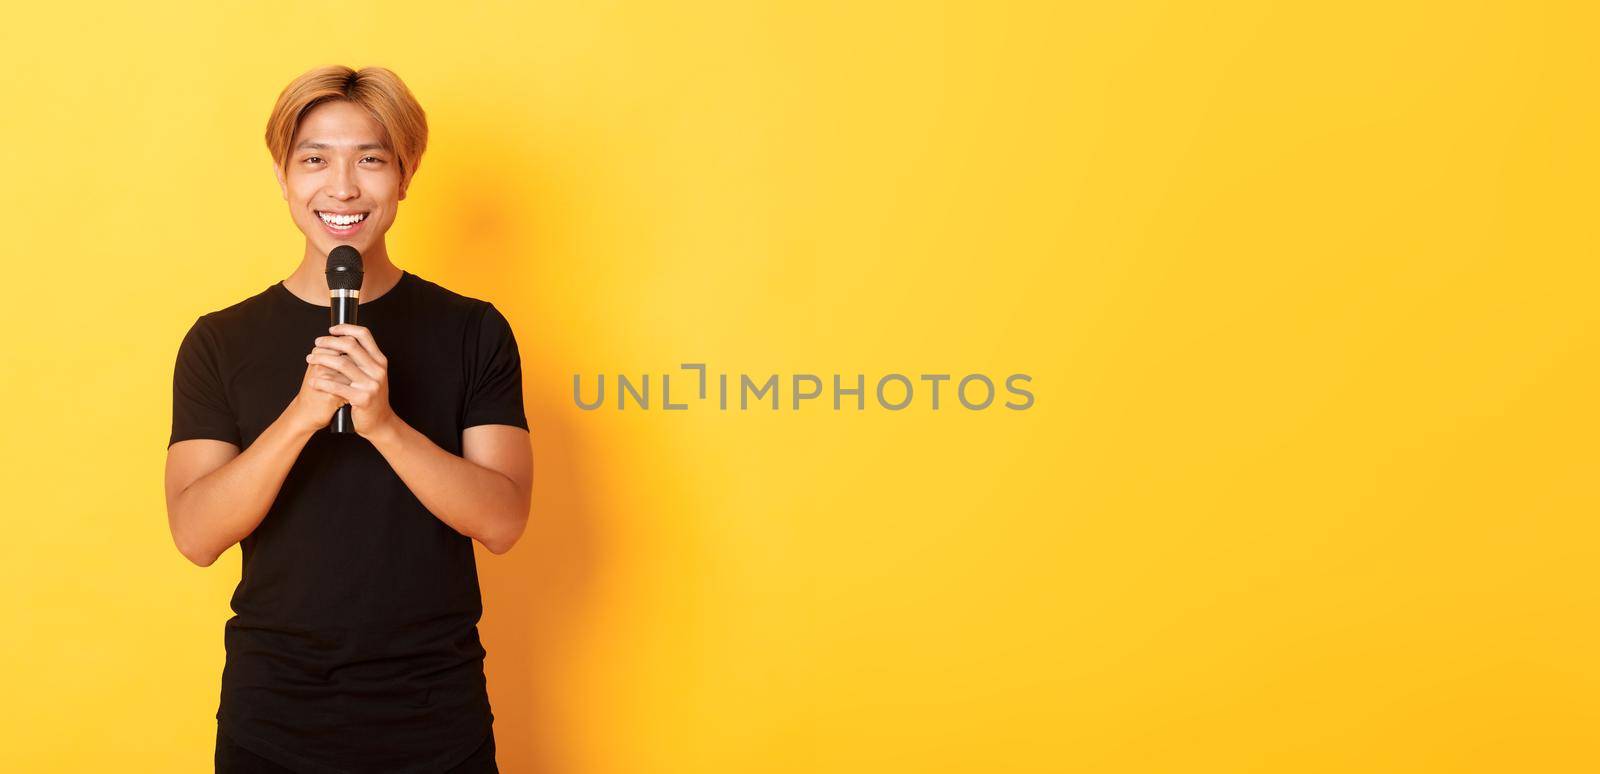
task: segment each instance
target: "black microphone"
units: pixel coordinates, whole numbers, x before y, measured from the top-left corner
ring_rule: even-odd
[[[332,250],[328,256],[326,266],[326,277],[330,295],[330,325],[347,324],[357,324],[360,289],[363,283],[363,263],[359,251],[348,245],[340,245]],[[350,434],[355,432],[351,415],[351,406],[347,402],[336,410],[330,421],[328,432],[338,434]]]

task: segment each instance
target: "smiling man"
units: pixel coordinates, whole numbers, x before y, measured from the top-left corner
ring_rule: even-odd
[[[507,319],[489,302],[458,294],[392,264],[385,242],[427,143],[426,116],[406,86],[389,69],[331,67],[306,72],[281,92],[265,134],[290,217],[305,236],[305,251],[292,275],[237,303],[199,316],[180,344],[174,374],[173,417],[165,477],[169,527],[182,555],[205,567],[236,542],[242,547],[242,574],[223,633],[227,657],[222,679],[215,758],[217,772],[496,772],[494,736],[477,626],[482,610],[472,540],[501,555],[519,539],[529,513],[533,471],[517,344]],[[358,325],[329,326],[326,256],[340,244],[357,248],[365,263]],[[354,435],[326,432],[333,413],[349,403]]]

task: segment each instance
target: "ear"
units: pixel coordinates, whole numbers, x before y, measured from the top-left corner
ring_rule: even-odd
[[[272,164],[275,176],[280,186],[281,193],[284,200],[288,201],[287,187],[283,169],[275,162]]]
[[[408,177],[402,180],[399,187],[399,195],[398,200],[403,201],[406,197],[407,188],[409,187],[410,178]]]

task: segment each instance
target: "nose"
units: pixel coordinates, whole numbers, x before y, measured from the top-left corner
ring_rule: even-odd
[[[330,194],[341,200],[347,200],[359,197],[360,193],[355,181],[354,173],[342,167],[337,167],[330,185]]]

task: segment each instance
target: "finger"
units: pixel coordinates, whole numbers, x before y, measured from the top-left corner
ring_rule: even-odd
[[[353,404],[359,399],[364,399],[364,393],[351,386],[338,383],[326,378],[320,378],[312,381],[311,386],[320,391],[338,396]]]
[[[339,372],[325,366],[311,362],[309,356],[306,361],[318,370],[316,375],[326,375],[336,377],[343,380],[348,383],[349,379]],[[343,352],[339,350],[326,347],[315,347],[310,354],[320,354],[338,357],[344,356]]]
[[[365,386],[370,382],[370,387],[376,387],[376,382],[346,357],[321,354],[308,354],[306,358],[308,363],[321,365],[344,375],[352,386]]]
[[[358,340],[375,362],[386,368],[387,364],[387,359],[378,347],[368,328],[352,324],[338,324],[330,327],[330,332],[336,335],[345,335],[352,336]]]
[[[324,355],[312,354],[307,356],[307,364],[320,368],[321,372],[315,376],[330,378],[343,383],[358,387],[371,381],[369,377],[358,369],[350,360],[342,355]]]
[[[308,367],[311,369],[309,379],[322,378],[327,378],[347,384],[351,381],[343,374],[320,364],[312,363]]]
[[[365,350],[365,346],[352,336],[321,336],[313,340],[322,348],[329,348],[347,356],[368,376],[375,380],[380,380],[385,368],[375,361]]]

